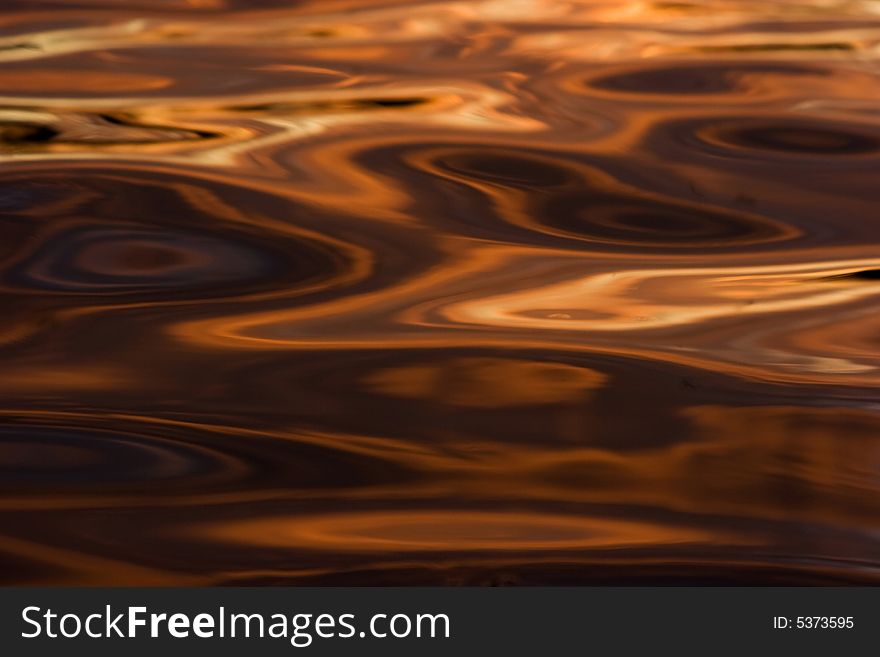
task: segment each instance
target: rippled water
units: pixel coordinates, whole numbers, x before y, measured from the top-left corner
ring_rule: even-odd
[[[0,581],[9,584],[327,584],[880,583],[880,3],[870,0],[707,1],[491,0],[430,3],[410,0],[6,0],[0,13],[0,268],[3,302],[0,318]]]

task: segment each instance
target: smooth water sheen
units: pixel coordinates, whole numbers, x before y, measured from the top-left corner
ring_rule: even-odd
[[[880,567],[880,3],[873,0],[727,0],[672,2],[597,0],[5,0],[0,11],[0,351],[0,581],[4,584],[879,584]]]

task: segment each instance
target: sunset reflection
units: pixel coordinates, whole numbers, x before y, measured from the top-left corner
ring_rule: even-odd
[[[354,0],[50,0],[7,3],[0,12],[0,288],[6,299],[0,319],[0,574],[5,585],[413,584],[880,584],[880,272],[878,206],[880,8],[866,0],[619,2],[600,0],[452,1]]]

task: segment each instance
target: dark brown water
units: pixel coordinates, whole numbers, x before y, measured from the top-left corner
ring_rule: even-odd
[[[519,0],[428,2],[389,0],[6,0],[0,16],[0,577],[4,584],[391,584],[880,583],[880,4],[869,0],[658,2]]]

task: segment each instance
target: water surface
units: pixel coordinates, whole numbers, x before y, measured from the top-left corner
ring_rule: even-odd
[[[406,584],[879,584],[880,568],[880,4],[867,0],[631,2],[580,0],[304,0],[7,0],[0,22],[0,583],[25,585]]]

